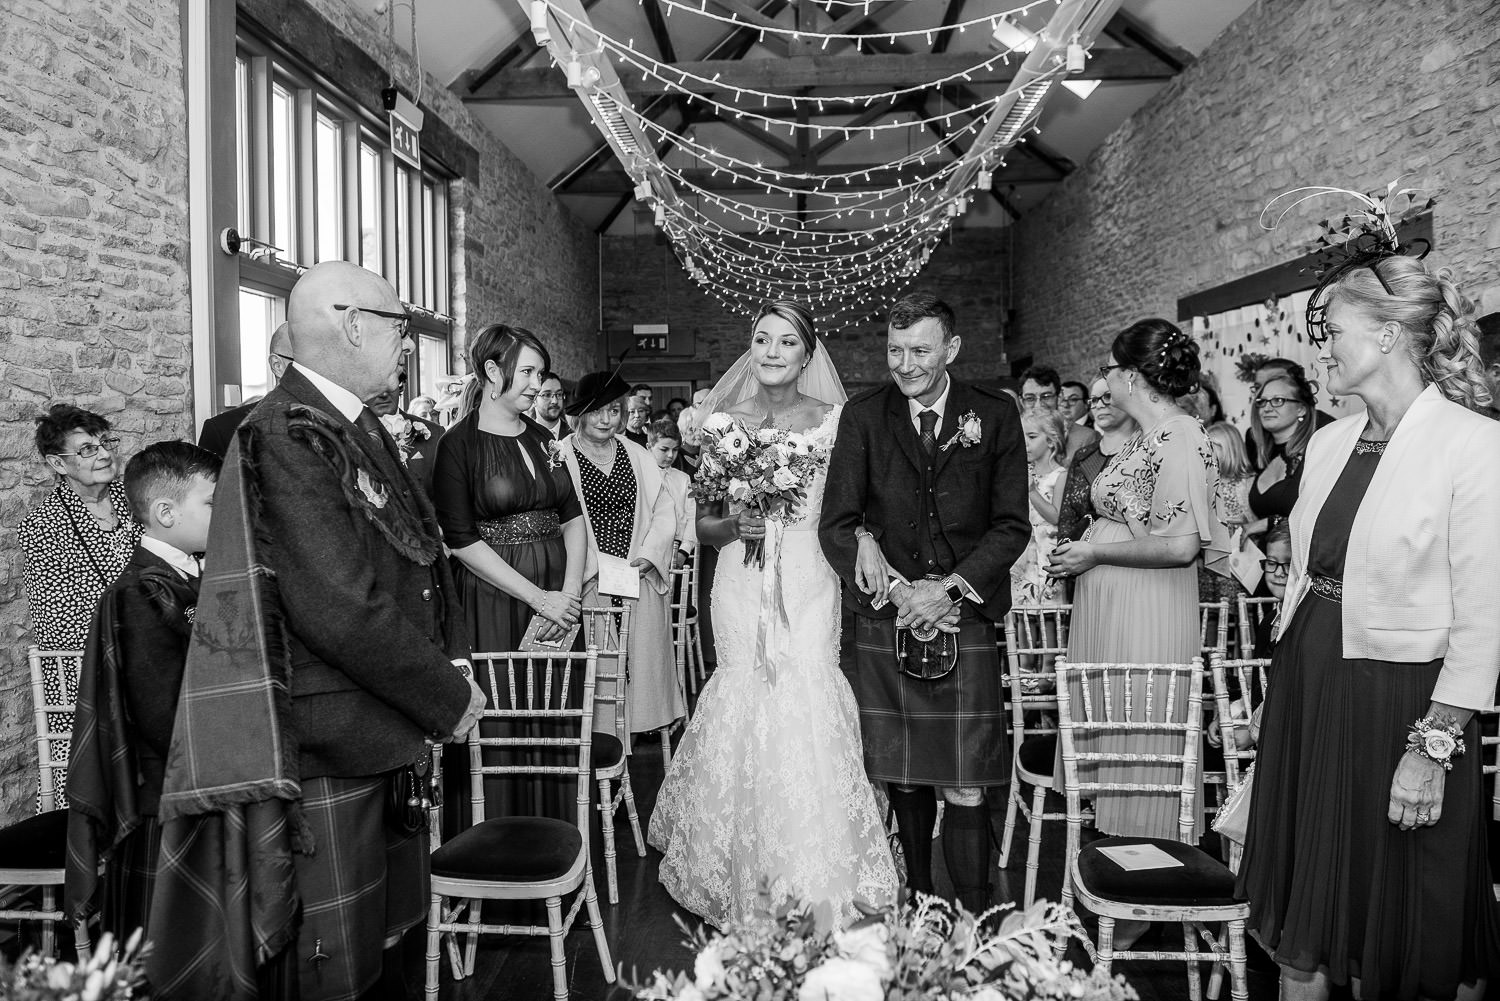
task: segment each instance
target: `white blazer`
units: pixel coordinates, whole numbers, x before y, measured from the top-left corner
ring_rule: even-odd
[[[1416,398],[1391,437],[1351,527],[1343,578],[1342,639],[1344,657],[1409,663],[1445,659],[1431,700],[1474,710],[1491,707],[1500,670],[1500,424],[1446,399],[1435,386],[1429,386]],[[1315,433],[1308,446],[1299,496],[1291,516],[1292,566],[1279,630],[1284,633],[1307,589],[1310,541],[1321,510],[1367,424],[1366,413],[1342,418]]]

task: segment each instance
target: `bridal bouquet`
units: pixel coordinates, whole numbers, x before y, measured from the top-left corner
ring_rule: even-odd
[[[722,411],[707,418],[701,427],[700,466],[693,483],[692,494],[701,502],[729,500],[765,518],[774,518],[784,524],[795,523],[802,515],[797,509],[815,475],[827,463],[828,452],[818,447],[803,433],[771,427],[751,429]],[[764,565],[764,545],[762,540],[745,540],[745,565]]]
[[[711,936],[701,928],[690,933],[686,945],[697,953],[691,974],[655,972],[649,985],[629,985],[638,998],[653,1001],[1014,1001],[1025,998],[1077,1001],[1122,1001],[1138,997],[1123,979],[1080,970],[1057,957],[1074,931],[1062,906],[1042,900],[1024,912],[1007,905],[976,916],[931,896],[899,909],[872,911],[854,926],[838,932],[818,932],[808,907],[790,902],[772,910],[763,891],[757,911],[723,933]]]

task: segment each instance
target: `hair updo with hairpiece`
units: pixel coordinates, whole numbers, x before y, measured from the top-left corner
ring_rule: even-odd
[[[1137,371],[1149,386],[1161,394],[1175,398],[1197,390],[1201,372],[1198,346],[1195,340],[1166,319],[1150,318],[1138,321],[1117,335],[1111,347],[1113,358],[1124,367]]]
[[[1396,322],[1407,336],[1408,356],[1417,367],[1425,383],[1434,383],[1447,399],[1473,409],[1492,403],[1482,361],[1472,302],[1462,294],[1447,267],[1431,272],[1419,258],[1396,255],[1379,259],[1368,266],[1353,268],[1336,280],[1329,292],[1327,301],[1339,300],[1366,313],[1378,323]]]

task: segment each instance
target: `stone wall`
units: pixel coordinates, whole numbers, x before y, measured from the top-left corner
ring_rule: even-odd
[[[668,248],[649,237],[606,237],[602,244],[604,330],[623,331],[638,323],[667,323],[692,330],[696,338],[696,360],[709,362],[711,378],[717,378],[748,346],[748,317],[730,311],[688,278]],[[959,229],[935,250],[927,267],[909,289],[933,291],[954,307],[964,346],[954,369],[961,377],[987,381],[1009,374],[1005,340],[1010,233],[999,229]],[[886,380],[884,322],[878,316],[827,334],[827,341],[844,380],[854,388]]]
[[[1261,0],[1222,33],[1196,63],[1112,134],[1066,182],[1018,227],[1017,321],[1011,354],[1033,353],[1067,371],[1083,371],[1098,362],[1112,335],[1136,319],[1153,315],[1176,318],[1176,300],[1298,257],[1317,234],[1317,221],[1347,211],[1334,199],[1312,203],[1268,233],[1256,223],[1263,205],[1279,193],[1301,185],[1328,184],[1369,192],[1404,174],[1436,194],[1434,260],[1452,266],[1473,292],[1495,282],[1500,251],[1500,80],[1496,60],[1500,35],[1500,5],[1452,0],[1428,5],[1358,0]]]
[[[188,304],[185,100],[181,77],[178,0],[16,0],[0,26],[0,173],[0,596],[0,818],[15,819],[30,808],[36,778],[30,689],[24,651],[29,637],[15,527],[52,481],[32,449],[32,417],[52,401],[72,401],[106,415],[122,434],[127,451],[146,441],[190,435],[190,325]]]

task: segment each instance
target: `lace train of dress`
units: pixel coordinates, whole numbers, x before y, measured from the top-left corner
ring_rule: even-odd
[[[721,928],[753,909],[763,879],[774,903],[794,896],[811,904],[820,927],[841,927],[858,918],[855,899],[880,907],[894,901],[899,882],[872,787],[865,774],[856,700],[838,665],[840,616],[838,579],[823,557],[816,535],[824,475],[820,473],[809,489],[801,520],[787,527],[780,548],[781,588],[790,626],[788,652],[775,663],[774,682],[755,669],[755,655],[763,579],[760,568],[743,566],[743,547],[738,541],[722,549],[711,594],[719,665],[703,692],[664,781],[651,821],[648,841],[665,854],[659,870],[662,884],[680,904]],[[831,449],[839,411],[837,407],[814,433]]]

